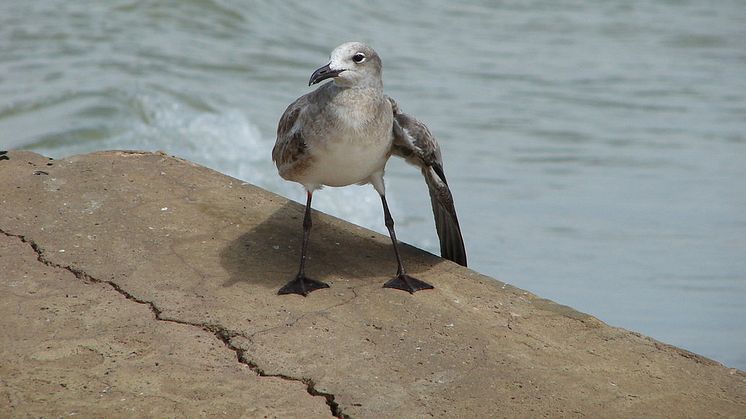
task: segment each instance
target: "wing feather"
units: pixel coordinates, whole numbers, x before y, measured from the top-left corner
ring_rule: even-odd
[[[465,247],[454,204],[453,196],[448,186],[444,171],[440,148],[435,138],[424,124],[411,116],[401,112],[396,102],[389,97],[394,114],[394,120],[392,154],[403,158],[409,163],[420,168],[428,187],[436,228],[440,243],[441,256],[467,267],[467,261]]]
[[[305,166],[306,161],[310,158],[299,122],[308,99],[307,95],[299,98],[294,102],[290,104],[283,114],[278,124],[276,143],[275,144],[272,151],[272,159],[275,163],[281,176],[286,179],[293,180],[294,174]]]

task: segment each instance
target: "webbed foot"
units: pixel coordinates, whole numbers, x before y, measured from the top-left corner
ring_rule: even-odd
[[[383,286],[385,288],[392,288],[402,290],[411,293],[421,290],[429,289],[433,289],[433,286],[425,282],[410,276],[406,274],[401,274],[396,277],[386,282]]]
[[[325,288],[329,288],[329,285],[323,282],[309,278],[299,274],[297,277],[286,284],[278,290],[278,295],[291,294],[298,294],[305,297],[312,291]]]

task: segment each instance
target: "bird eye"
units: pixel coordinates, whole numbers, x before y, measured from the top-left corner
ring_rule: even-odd
[[[352,58],[355,63],[362,63],[365,59],[366,58],[364,54],[360,53],[356,53]]]

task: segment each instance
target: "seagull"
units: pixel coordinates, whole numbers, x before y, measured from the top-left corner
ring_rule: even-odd
[[[445,177],[440,149],[436,140],[425,125],[416,119],[402,112],[394,100],[383,93],[381,57],[370,47],[360,42],[347,42],[334,49],[327,64],[314,71],[309,80],[309,87],[329,78],[333,80],[292,102],[280,118],[272,157],[281,178],[301,184],[305,188],[307,199],[303,222],[303,236],[299,270],[296,276],[279,290],[278,294],[298,294],[304,296],[315,290],[330,287],[325,283],[305,276],[305,265],[310,231],[312,226],[311,207],[313,193],[325,186],[336,187],[371,184],[381,198],[385,223],[391,239],[397,263],[397,275],[382,286],[412,293],[434,287],[406,273],[399,250],[392,217],[385,197],[384,170],[390,156],[395,155],[420,168],[429,190],[442,256],[466,267],[466,254],[452,196]]]

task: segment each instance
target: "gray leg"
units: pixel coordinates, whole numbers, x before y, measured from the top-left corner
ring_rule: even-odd
[[[380,194],[384,211],[385,223],[390,235],[398,265],[396,277],[386,282],[382,287],[398,289],[413,293],[419,290],[430,289],[435,288],[431,285],[416,278],[407,275],[403,266],[394,229],[394,222],[389,210],[385,196]]]
[[[306,277],[304,272],[308,242],[312,225],[311,214],[311,208],[312,192],[307,192],[307,201],[303,223],[303,234],[302,247],[299,271],[296,277],[281,288],[277,293],[281,295],[286,294],[298,294],[303,296],[307,296],[311,292],[318,289],[330,287],[326,283]]]

